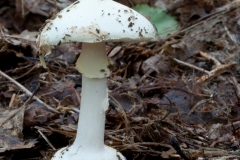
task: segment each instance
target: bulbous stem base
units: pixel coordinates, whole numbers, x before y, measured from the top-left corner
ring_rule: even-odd
[[[59,150],[58,150],[52,158],[52,160],[126,160],[126,159],[122,154],[118,152],[114,149],[110,147],[106,146],[100,150],[85,150],[80,147],[78,148],[74,147],[76,146],[72,146],[70,147],[66,147]]]

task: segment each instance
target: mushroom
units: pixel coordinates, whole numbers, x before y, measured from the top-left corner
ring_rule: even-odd
[[[156,38],[156,31],[150,22],[140,14],[133,10],[125,6],[111,0],[79,0],[61,11],[55,16],[51,20],[47,20],[46,22],[40,30],[40,33],[37,39],[37,44],[40,54],[40,60],[44,67],[46,67],[44,59],[44,56],[51,53],[51,46],[69,42],[82,42],[82,51],[76,63],[76,68],[82,75],[82,87],[80,112],[77,133],[75,141],[71,146],[63,148],[56,152],[52,160],[123,160],[126,158],[114,149],[105,145],[104,142],[105,118],[105,112],[108,108],[108,99],[107,78],[110,74],[110,61],[106,54],[105,42],[117,42],[142,41]]]

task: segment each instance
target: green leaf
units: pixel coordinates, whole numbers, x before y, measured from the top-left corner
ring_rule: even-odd
[[[171,16],[166,13],[163,9],[158,7],[154,8],[149,6],[146,4],[139,4],[135,6],[134,5],[133,9],[140,13],[149,19],[150,21],[156,28],[160,37],[163,37],[173,33],[177,30],[178,30],[179,26],[178,22]]]

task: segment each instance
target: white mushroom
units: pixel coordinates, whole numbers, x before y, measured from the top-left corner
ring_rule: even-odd
[[[37,43],[40,53],[40,60],[46,68],[43,56],[51,53],[50,46],[70,42],[82,42],[82,51],[76,63],[76,68],[82,75],[82,81],[81,106],[76,139],[70,147],[63,148],[56,152],[52,160],[114,160],[125,159],[125,157],[114,149],[105,145],[104,146],[105,112],[108,107],[108,101],[107,78],[110,74],[109,64],[109,60],[106,54],[105,42],[139,41],[149,40],[156,37],[156,31],[150,22],[140,14],[133,10],[125,6],[110,0],[79,0],[61,11],[52,19],[47,21],[46,23],[40,31],[41,32],[37,39]]]

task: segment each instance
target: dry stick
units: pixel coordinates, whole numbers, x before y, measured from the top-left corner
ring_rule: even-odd
[[[198,102],[196,102],[198,103],[193,106],[195,107],[192,107],[192,108],[187,115],[187,118],[189,118],[189,115],[194,111],[195,111],[198,106],[205,104],[211,101],[213,99],[209,98],[211,99],[204,99]]]
[[[29,70],[20,76],[14,79],[19,79],[25,76],[35,69],[35,68],[39,68],[40,66],[40,64],[37,64],[35,65]]]
[[[13,104],[14,100],[16,96],[16,94],[14,93],[11,98],[9,105],[9,108],[11,108]]]
[[[76,137],[76,132],[72,133],[74,132],[65,131],[53,128],[52,128],[48,126],[46,127],[48,128],[53,132],[54,132],[65,135],[69,137]]]
[[[211,71],[210,72],[198,67],[188,63],[182,61],[175,58],[174,59],[175,61],[183,65],[199,70],[207,74],[208,75],[201,76],[197,81],[197,83],[201,83],[213,78],[223,73],[228,69],[234,66],[236,63],[229,64],[217,66],[216,68]]]
[[[235,65],[236,65],[236,63],[233,63],[229,64],[217,66],[218,67],[213,70],[209,72],[211,73],[209,75],[205,75],[201,77],[199,77],[201,78],[197,80],[197,83],[201,83],[213,78],[218,76],[219,75],[223,73],[227,70]]]
[[[200,51],[199,53],[201,56],[211,60],[215,63],[216,67],[216,68],[209,72],[211,74],[203,76],[196,82],[200,83],[206,81],[208,79],[210,79],[219,75],[226,71],[227,69],[233,67],[231,66],[235,65],[235,63],[223,65],[214,57],[213,57],[210,55],[206,53]]]
[[[200,71],[205,73],[209,75],[210,73],[210,72],[206,70],[193,65],[182,61],[175,58],[173,59],[180,64],[184,65],[189,67]]]
[[[33,94],[32,93],[32,97],[31,95],[26,102],[22,105],[23,106],[19,108],[13,113],[9,115],[11,116],[8,116],[8,118],[4,120],[4,121],[0,123],[0,127],[4,125],[5,123],[11,119],[16,115],[23,110],[25,110],[29,101],[31,100],[34,95],[36,91],[36,89]],[[11,102],[10,103],[11,105]]]
[[[0,70],[0,74],[4,77],[8,79],[10,81],[16,85],[24,92],[29,96],[32,96],[33,94],[23,86],[19,83],[10,77]],[[45,103],[37,97],[35,96],[33,96],[33,99],[40,103],[50,110],[56,113],[60,113],[57,111],[53,108]]]
[[[38,83],[38,85],[32,94],[27,100],[28,101],[25,101],[23,105],[21,105],[23,106],[19,108],[13,113],[9,116],[8,117],[7,119],[0,123],[0,127],[4,125],[5,123],[11,119],[17,114],[23,110],[24,110],[29,106],[27,106],[29,102],[33,97],[38,89],[40,85]]]
[[[233,37],[230,32],[226,26],[224,26],[224,28],[227,34],[230,39],[234,44],[236,47],[239,47],[238,43],[236,41]]]
[[[207,60],[211,60],[215,63],[216,67],[221,66],[221,63],[215,58],[204,52],[201,52],[200,50],[199,54],[203,57],[209,59]]]
[[[57,150],[56,149],[52,144],[47,138],[41,131],[41,130],[38,129],[38,131],[40,134],[49,145],[53,150]]]

